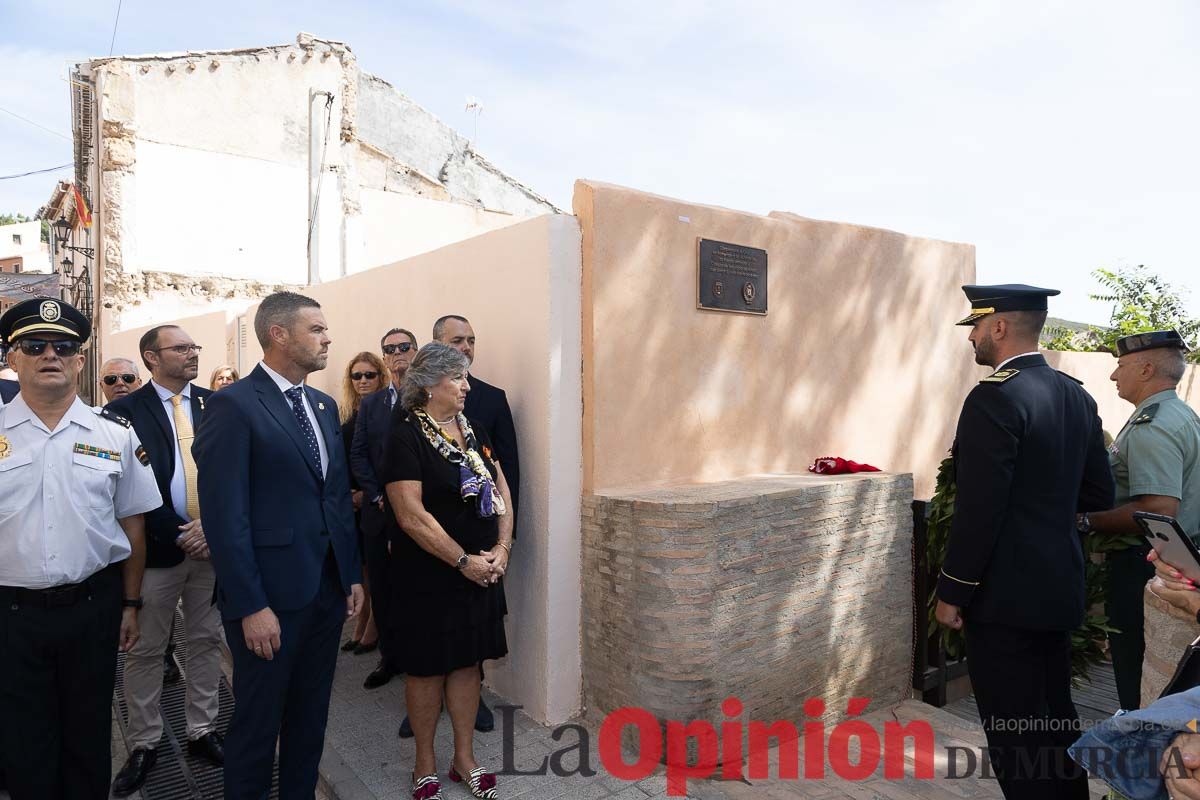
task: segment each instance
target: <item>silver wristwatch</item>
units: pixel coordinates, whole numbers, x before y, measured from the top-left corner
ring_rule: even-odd
[[[461,571],[468,565],[469,561],[468,554],[464,551],[460,557],[457,560],[455,564],[456,569]]]

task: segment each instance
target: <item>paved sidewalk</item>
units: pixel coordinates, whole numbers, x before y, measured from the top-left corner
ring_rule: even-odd
[[[387,686],[370,691],[361,688],[364,679],[377,663],[377,653],[358,656],[340,654],[321,773],[331,800],[398,800],[409,797],[414,749],[412,740],[399,740],[396,730],[404,714],[404,678],[394,678]],[[828,767],[826,779],[727,782],[704,780],[688,782],[688,796],[700,800],[830,800],[876,798],[895,800],[974,798],[1002,798],[997,781],[987,778],[947,779],[946,746],[980,749],[985,742],[978,722],[968,721],[911,699],[894,709],[874,711],[863,718],[882,732],[884,722],[922,720],[932,725],[936,739],[934,780],[885,780],[881,769],[863,781],[840,780]],[[666,797],[666,779],[661,768],[652,777],[633,783],[615,778],[604,770],[597,751],[600,719],[589,717],[571,721],[588,729],[590,767],[597,773],[592,777],[570,776],[498,775],[499,797],[526,800],[617,798],[625,800]],[[512,730],[513,764],[520,771],[531,771],[550,755],[578,743],[578,733],[569,730],[556,742],[552,737],[553,729],[539,725],[522,713],[514,713]],[[498,711],[495,732],[476,735],[475,754],[483,766],[499,771],[504,764],[503,720]],[[439,771],[444,777],[453,749],[448,717],[442,715],[436,742]],[[448,800],[471,797],[466,788],[443,781],[443,793]],[[574,769],[578,763],[577,751],[562,758],[565,768]],[[485,689],[485,700],[493,709],[503,700]],[[770,753],[771,775],[777,775],[777,752]],[[1093,781],[1093,797],[1104,797],[1102,785]],[[905,774],[913,775],[911,752]]]
[[[322,782],[332,800],[399,800],[410,797],[414,743],[397,737],[398,726],[405,713],[403,677],[394,678],[387,686],[368,691],[362,688],[363,680],[379,661],[377,652],[358,656],[340,652],[331,702],[325,752],[321,765]],[[644,800],[649,797],[666,797],[666,779],[660,773],[635,784],[612,777],[602,770],[597,750],[597,723],[582,723],[589,729],[590,763],[597,775],[561,778],[554,775],[498,775],[499,797],[531,800],[618,798],[622,800]],[[543,727],[519,711],[513,714],[513,763],[518,770],[532,771],[548,756],[579,741],[575,733],[568,733],[559,741],[553,741],[551,728]],[[436,741],[438,769],[443,778],[443,793],[447,800],[472,796],[464,786],[452,784],[444,778],[452,753],[452,735],[447,714],[442,714]],[[503,767],[503,720],[498,710],[496,730],[488,734],[475,733],[475,755],[481,765],[498,772]],[[485,689],[484,699],[492,710],[505,701]],[[568,770],[579,762],[574,753],[563,759]],[[348,638],[353,628],[348,625],[343,637]]]

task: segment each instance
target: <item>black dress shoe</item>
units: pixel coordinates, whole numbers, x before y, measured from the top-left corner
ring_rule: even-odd
[[[408,716],[406,715],[403,719],[398,732],[399,738],[404,739],[414,738],[414,733]]]
[[[352,652],[359,646],[360,642],[352,638],[345,643],[341,646],[341,651],[346,652]]]
[[[388,667],[383,659],[380,659],[378,666],[370,673],[364,681],[363,685],[365,689],[373,689],[378,688],[386,684],[391,680],[395,673]]]
[[[352,652],[355,655],[363,655],[375,651],[378,647],[378,641],[367,644],[368,643],[361,643],[356,646]]]
[[[481,732],[490,732],[494,730],[495,724],[493,714],[483,701],[484,700],[480,699],[474,726],[475,730]]]
[[[206,734],[195,740],[189,740],[187,747],[189,754],[203,759],[216,766],[223,766],[224,758],[223,739],[218,732],[214,731]]]
[[[174,658],[172,652],[167,652],[164,657],[163,668],[163,680],[164,684],[172,684],[178,682],[182,677],[180,669]]]
[[[125,797],[140,789],[145,782],[149,772],[157,762],[157,754],[154,749],[138,748],[132,752],[114,780],[111,789],[112,795],[119,798]]]

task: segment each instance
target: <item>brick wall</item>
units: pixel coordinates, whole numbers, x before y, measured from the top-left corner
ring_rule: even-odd
[[[583,674],[585,703],[602,714],[623,706],[641,706],[662,720],[723,719],[719,704],[730,694],[742,699],[749,719],[802,719],[804,700],[820,696],[827,704],[826,720],[843,717],[850,696],[871,697],[871,710],[909,696],[912,632],[911,475],[876,473],[844,476],[769,476],[711,484],[585,496],[583,506]]]

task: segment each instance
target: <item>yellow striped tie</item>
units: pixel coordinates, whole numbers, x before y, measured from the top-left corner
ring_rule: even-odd
[[[186,498],[186,511],[193,520],[200,519],[200,510],[197,492],[197,468],[191,450],[194,433],[192,426],[181,404],[183,400],[182,394],[178,394],[171,397],[173,407],[174,419],[184,475]]]

